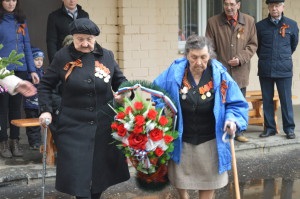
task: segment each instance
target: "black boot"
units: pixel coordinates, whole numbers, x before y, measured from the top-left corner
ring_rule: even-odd
[[[13,156],[17,157],[21,157],[23,156],[23,152],[21,150],[19,146],[19,140],[17,139],[12,139],[10,145],[12,153]]]
[[[0,142],[1,157],[2,156],[4,158],[11,158],[12,156],[11,149],[10,151],[9,145],[7,140],[5,141]]]

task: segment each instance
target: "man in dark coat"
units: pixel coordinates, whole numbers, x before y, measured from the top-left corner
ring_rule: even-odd
[[[130,177],[126,160],[124,156],[113,143],[110,125],[114,118],[114,112],[109,106],[113,100],[121,102],[122,96],[114,96],[112,91],[116,91],[122,82],[127,81],[115,60],[112,52],[103,48],[97,43],[95,37],[101,32],[98,28],[92,21],[87,18],[75,19],[70,25],[70,31],[73,36],[73,43],[65,47],[58,51],[45,74],[38,88],[39,96],[39,104],[41,112],[40,119],[41,124],[45,124],[45,118],[52,119],[51,114],[53,113],[52,104],[52,90],[61,80],[63,89],[61,105],[57,117],[57,127],[54,138],[57,148],[57,162],[56,185],[56,190],[81,198],[100,198],[102,192],[109,186],[128,180]]]
[[[63,0],[63,4],[62,7],[56,10],[49,14],[47,22],[47,33],[46,37],[47,47],[47,51],[48,55],[49,63],[51,63],[53,59],[56,52],[63,47],[63,41],[66,36],[70,34],[69,28],[68,28],[70,23],[75,19],[82,18],[89,18],[89,14],[83,10],[81,6],[77,4],[78,0]]]
[[[294,139],[295,137],[294,131],[295,127],[292,102],[292,91],[291,93],[292,84],[293,68],[292,55],[298,44],[299,30],[296,22],[288,18],[283,15],[284,7],[284,0],[266,0],[269,11],[269,16],[256,24],[257,29],[258,45],[257,56],[258,54],[258,74],[262,91],[263,103],[264,121],[265,131],[259,137],[268,137],[277,134],[275,119],[274,118],[274,107],[273,103],[274,91],[274,84],[276,83],[281,105],[283,128],[286,135],[287,139]]]

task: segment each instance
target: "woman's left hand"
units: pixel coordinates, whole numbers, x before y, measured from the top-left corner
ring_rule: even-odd
[[[236,130],[236,126],[235,122],[231,121],[226,121],[224,125],[224,130],[223,128],[224,132],[226,132],[230,135],[235,135]]]
[[[125,97],[130,98],[131,94],[131,91],[126,91],[125,93],[119,94],[114,94],[114,98],[115,102],[119,104],[123,104],[124,103],[124,99]]]
[[[38,84],[40,81],[39,77],[36,72],[32,72],[31,74],[32,80],[34,84]]]

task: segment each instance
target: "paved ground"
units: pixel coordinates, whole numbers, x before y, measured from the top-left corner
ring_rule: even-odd
[[[27,137],[23,128],[21,131],[21,138],[20,142],[23,150],[24,150],[24,157],[20,158],[4,159],[0,157],[0,188],[3,186],[23,184],[29,184],[41,178],[42,164],[42,155],[37,151],[29,150],[29,147],[27,143]],[[247,143],[241,143],[235,142],[236,156],[243,156],[252,155],[256,153],[263,153],[272,150],[278,150],[278,147],[291,147],[300,148],[300,105],[296,105],[298,106],[294,106],[295,122],[297,126],[295,131],[296,135],[296,139],[290,140],[286,139],[282,131],[281,124],[281,120],[280,111],[278,112],[279,122],[279,126],[281,131],[278,135],[263,139],[258,136],[262,132],[263,128],[262,126],[249,126],[249,127],[245,135],[251,140]],[[55,175],[55,166],[47,166],[47,177],[52,180],[54,179]],[[132,174],[134,173],[134,169],[131,168]]]

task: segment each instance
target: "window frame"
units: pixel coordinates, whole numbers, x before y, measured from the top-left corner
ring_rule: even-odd
[[[198,34],[201,36],[205,36],[206,27],[208,18],[207,15],[207,8],[208,8],[207,4],[207,0],[198,0],[197,5],[198,3],[198,11],[197,15],[198,19]],[[260,21],[262,18],[262,0],[255,0],[256,2],[256,17],[257,21]],[[185,44],[185,41],[178,41],[178,45],[179,53],[183,53],[183,48]],[[180,6],[181,4],[185,3],[184,0],[179,0],[178,3],[179,8],[178,9],[182,8],[183,9],[184,6]],[[184,16],[180,16],[179,17],[178,19],[183,21]],[[181,13],[184,13],[184,10],[179,11],[179,16]],[[180,24],[180,23],[181,22],[177,23]],[[210,1],[212,0],[208,0]],[[252,1],[254,0],[250,0]],[[242,1],[241,3],[243,3]]]

